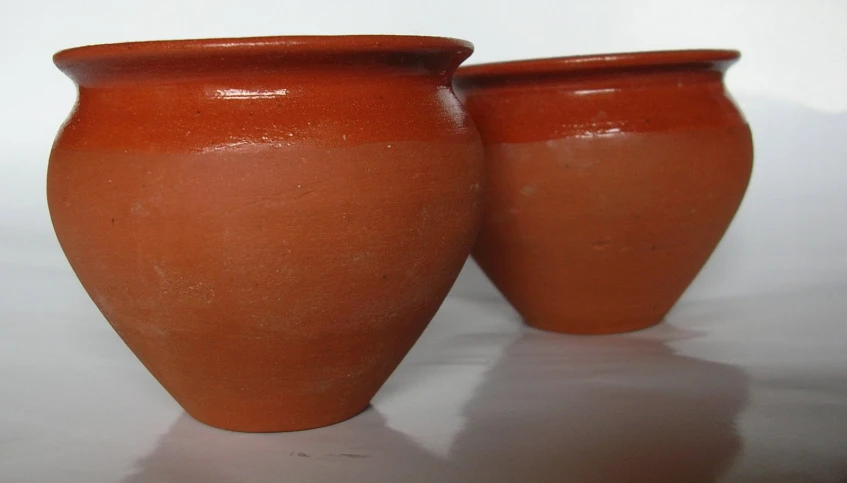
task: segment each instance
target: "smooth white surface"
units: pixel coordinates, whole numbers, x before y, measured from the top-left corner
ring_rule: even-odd
[[[285,1],[55,1],[4,3],[0,9],[0,382],[0,483],[61,482],[497,481],[847,481],[847,222],[847,150],[843,136],[847,133],[847,1],[763,1],[596,0],[591,2],[523,1]],[[366,412],[342,424],[314,431],[272,435],[243,435],[213,430],[189,419],[124,346],[81,289],[53,238],[44,196],[46,162],[54,134],[73,104],[74,88],[49,62],[55,50],[88,43],[170,38],[323,33],[397,33],[447,35],[471,39],[478,49],[471,62],[584,53],[702,47],[739,48],[744,59],[730,71],[727,83],[752,124],[756,148],[755,174],[740,212],[712,259],[665,324],[640,333],[608,337],[567,337],[525,329],[474,266],[469,266],[429,329]]]
[[[365,413],[331,427],[294,433],[258,435],[231,433],[204,426],[187,416],[125,347],[85,295],[71,272],[64,267],[1,263],[0,342],[0,480],[4,482],[85,482],[92,483],[400,481],[479,482],[556,481],[785,481],[841,482],[847,477],[847,308],[844,298],[847,281],[810,290],[682,303],[663,325],[632,334],[603,337],[553,335],[522,327],[510,308],[471,265],[429,328]]]
[[[738,48],[743,59],[730,70],[726,83],[752,124],[756,154],[753,180],[739,215],[706,270],[685,296],[688,300],[761,293],[828,282],[847,269],[847,227],[842,215],[847,202],[847,152],[843,138],[847,125],[847,4],[842,0],[797,1],[793,0],[594,0],[586,3],[555,0],[488,1],[484,0],[372,0],[365,3],[335,0],[301,2],[286,0],[149,0],[130,2],[91,0],[30,2],[6,0],[0,12],[0,138],[0,229],[19,227],[35,239],[51,233],[44,194],[45,165],[57,129],[72,107],[75,95],[72,83],[51,64],[51,54],[63,48],[93,43],[157,39],[293,34],[335,34],[368,33],[445,35],[469,39],[477,46],[470,63],[516,58],[655,49],[700,48]]]

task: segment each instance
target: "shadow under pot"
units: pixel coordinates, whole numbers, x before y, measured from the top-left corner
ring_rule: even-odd
[[[458,70],[453,84],[480,131],[486,151],[487,203],[483,226],[473,254],[478,264],[529,325],[549,331],[585,334],[615,333],[644,328],[660,322],[703,266],[725,232],[742,199],[751,174],[753,153],[750,128],[723,86],[724,71],[740,57],[737,51],[693,50],[602,55],[531,60],[470,66]]]
[[[482,215],[483,150],[477,131],[451,89],[452,73],[473,50],[465,41],[429,37],[355,36],[347,37],[289,37],[152,42],[83,47],[57,53],[55,63],[79,85],[79,101],[55,141],[48,169],[48,202],[55,231],[72,268],[99,309],[136,356],[191,416],[214,427],[253,432],[298,430],[333,424],[361,412],[423,331],[449,291],[473,245]]]

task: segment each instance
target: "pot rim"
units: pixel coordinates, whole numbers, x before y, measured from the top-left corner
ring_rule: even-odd
[[[528,59],[478,64],[460,67],[454,77],[467,80],[484,78],[597,71],[637,69],[661,67],[668,68],[688,66],[714,66],[722,70],[738,60],[741,54],[736,50],[708,49],[690,49],[597,54]]]
[[[53,55],[53,62],[58,66],[70,64],[106,61],[116,59],[125,60],[138,60],[154,58],[171,58],[225,55],[232,56],[266,54],[324,54],[383,53],[457,51],[470,55],[474,47],[470,41],[448,37],[405,35],[300,35],[296,36],[271,36],[142,41],[87,45],[62,50]]]

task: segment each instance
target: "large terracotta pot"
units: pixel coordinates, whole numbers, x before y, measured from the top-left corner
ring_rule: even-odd
[[[447,294],[470,251],[481,221],[482,148],[478,133],[450,87],[453,71],[472,51],[471,44],[458,40],[426,37],[356,36],[348,37],[291,37],[151,42],[83,47],[57,53],[55,63],[79,85],[79,101],[55,141],[49,165],[48,202],[56,234],[74,271],[97,306],[133,352],[190,415],[215,427],[242,431],[284,431],[318,427],[344,420],[363,410],[424,329]]]
[[[660,322],[707,260],[736,212],[749,180],[752,164],[751,131],[722,84],[724,71],[739,58],[735,51],[681,51],[622,54],[532,60],[471,66],[459,70],[453,82],[480,130],[485,145],[488,191],[487,211],[473,257],[530,326],[553,331],[575,333],[614,333],[642,328]]]

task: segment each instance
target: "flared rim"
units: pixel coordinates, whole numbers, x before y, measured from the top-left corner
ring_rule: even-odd
[[[704,49],[695,50],[673,50],[601,54],[531,59],[479,64],[462,67],[456,72],[456,77],[465,79],[525,75],[538,75],[559,73],[658,67],[668,67],[692,65],[714,65],[727,66],[740,58],[740,52],[736,50]]]
[[[118,58],[125,60],[171,57],[184,57],[227,55],[284,54],[323,54],[425,52],[457,50],[473,52],[473,44],[464,40],[446,37],[403,35],[339,35],[335,36],[282,36],[145,41],[90,45],[71,48],[60,51],[52,57],[56,65],[84,62],[95,62]]]

